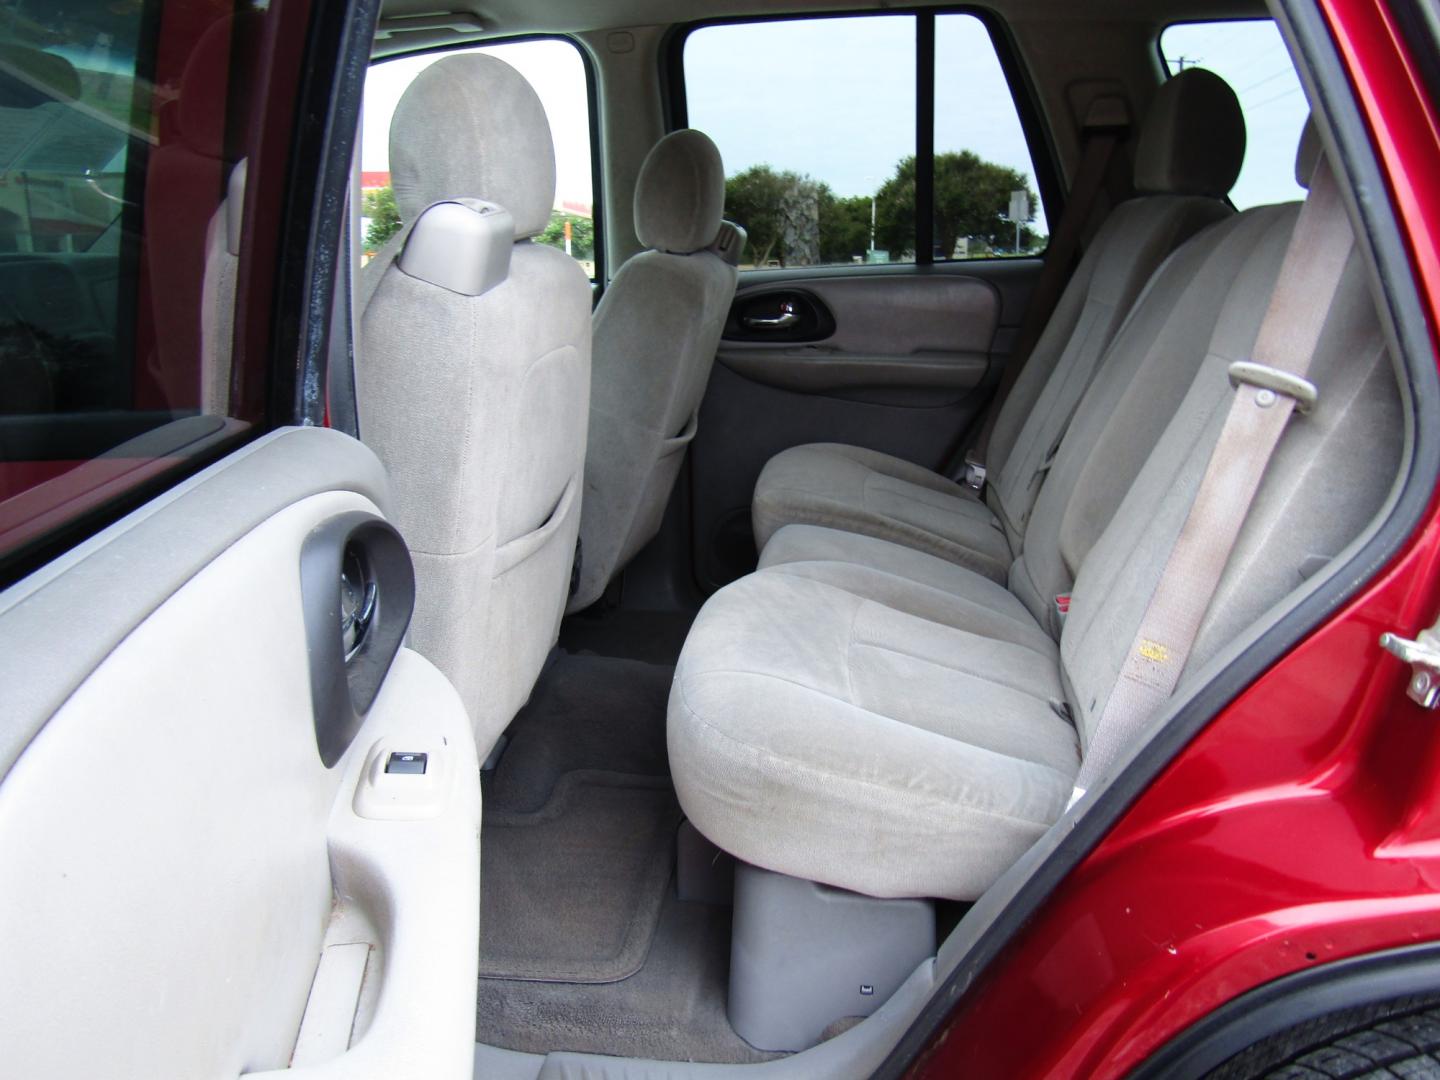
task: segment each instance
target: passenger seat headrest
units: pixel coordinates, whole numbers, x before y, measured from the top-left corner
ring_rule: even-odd
[[[710,247],[721,226],[725,195],[724,166],[718,149],[710,138],[698,130],[685,129],[664,136],[651,150],[642,165],[635,187],[634,218],[637,237],[645,247],[668,253],[688,254]]]
[[[503,206],[513,218],[515,240],[534,236],[546,229],[554,202],[556,175],[553,140],[543,105],[528,81],[512,66],[484,53],[450,56],[431,65],[417,76],[399,100],[391,123],[389,149],[393,188],[401,220],[412,223],[431,204],[448,200],[475,199]]]
[[[1295,166],[1295,177],[1297,184],[1303,188],[1309,189],[1311,178],[1322,154],[1323,148],[1313,114],[1305,120],[1298,143]]]
[[[1140,193],[1194,195],[1225,198],[1238,177],[1246,149],[1245,121],[1235,92],[1224,80],[1206,69],[1190,68],[1167,80],[1156,93],[1142,125],[1135,166],[1135,188]]]

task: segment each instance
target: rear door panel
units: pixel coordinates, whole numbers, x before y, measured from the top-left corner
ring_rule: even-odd
[[[8,957],[0,991],[0,1039],[15,1075],[210,1076],[300,1066],[347,1076],[470,1075],[478,940],[478,764],[466,712],[446,680],[420,656],[401,648],[338,762],[327,769],[318,750],[314,657],[325,654],[340,626],[306,616],[315,591],[302,584],[301,551],[338,516],[383,520],[385,477],[369,450],[335,432],[290,428],[267,437],[187,482],[0,595],[0,770],[0,855],[10,868],[0,902],[0,946]],[[426,777],[386,776],[376,748],[428,752]],[[408,620],[409,601],[391,577],[378,576],[374,620]]]
[[[838,442],[867,447],[935,469],[943,468],[978,417],[1002,371],[1040,262],[1026,259],[863,270],[852,268],[746,272],[742,278],[701,410],[699,431],[691,450],[694,562],[701,587],[711,591],[753,568],[756,558],[750,524],[750,504],[758,474],[773,455],[793,446],[815,442]],[[798,326],[773,330],[746,321],[773,319],[789,311],[797,315]]]

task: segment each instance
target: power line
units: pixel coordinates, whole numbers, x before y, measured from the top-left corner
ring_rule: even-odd
[[[1276,79],[1286,75],[1294,75],[1294,71],[1293,66],[1288,66],[1241,89],[1239,93],[1247,93]]]
[[[1294,87],[1256,103],[1248,107],[1253,110],[1275,102],[1300,92],[1302,88],[1298,85]]]

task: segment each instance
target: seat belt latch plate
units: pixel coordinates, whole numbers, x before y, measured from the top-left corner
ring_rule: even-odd
[[[1302,377],[1281,369],[1249,361],[1237,361],[1228,366],[1229,379],[1234,388],[1244,384],[1291,398],[1295,403],[1295,411],[1303,415],[1310,413],[1318,401],[1318,391],[1314,384]]]
[[[986,466],[974,457],[973,451],[967,453],[964,460],[963,484],[977,494],[982,492],[986,482],[987,472]]]

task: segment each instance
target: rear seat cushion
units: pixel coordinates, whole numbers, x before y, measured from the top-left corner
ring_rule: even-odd
[[[864,583],[847,588],[825,581],[831,563],[772,566],[730,585],[705,604],[680,659],[670,700],[667,746],[679,797],[695,827],[721,848],[758,866],[883,897],[928,896],[974,899],[1041,834],[1066,805],[1080,761],[1074,728],[1051,704],[1061,696],[1055,645],[1036,626],[1017,633],[1029,642],[1021,645],[925,618],[863,596]]]
[[[1006,539],[992,512],[957,484],[928,469],[876,451],[839,444],[814,444],[794,448],[774,457],[765,467],[758,481],[752,511],[757,546],[763,548],[777,529],[793,521],[840,528],[904,544],[963,565],[996,581],[1003,581],[1012,556]]]
[[[779,530],[767,544],[760,561],[760,568],[789,566],[797,573],[810,573],[814,566],[826,566],[826,581],[839,582],[840,566],[859,567],[876,579],[894,579],[926,592],[904,593],[909,597],[927,594],[943,597],[975,614],[985,611],[1012,624],[1027,636],[1036,632],[1035,620],[1017,598],[1004,587],[990,579],[946,560],[905,546],[848,531],[809,525],[789,525]],[[887,596],[869,592],[871,598],[902,606],[913,614],[925,614],[926,608],[899,599],[904,587],[894,584]]]

